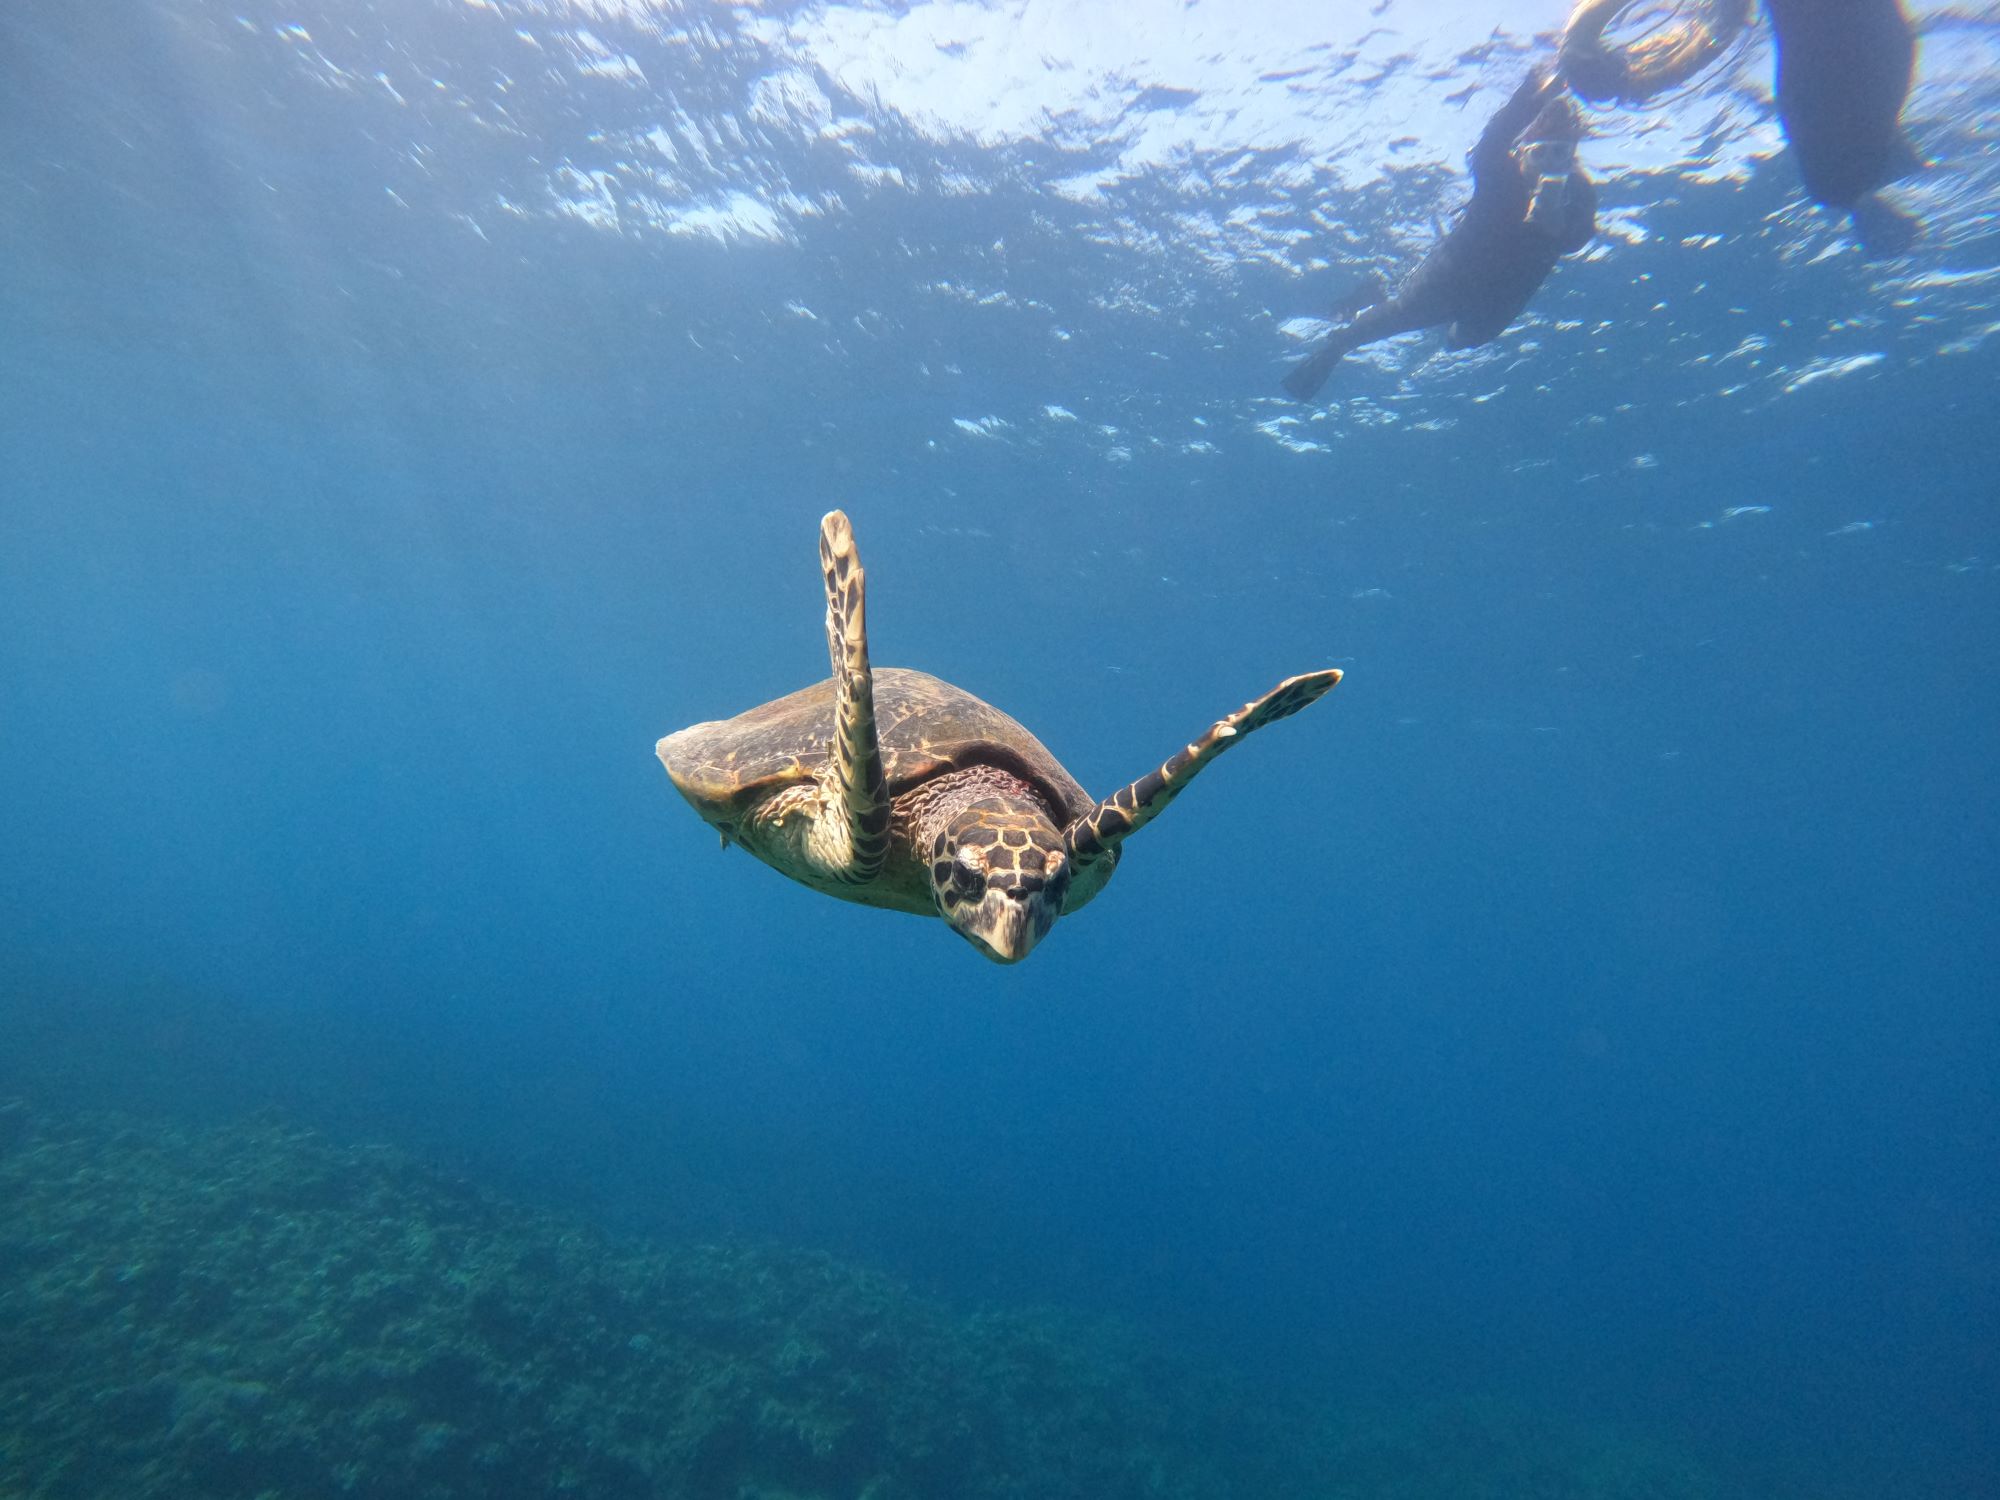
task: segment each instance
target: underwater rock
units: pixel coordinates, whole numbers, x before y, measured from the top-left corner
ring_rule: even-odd
[[[1477,1453],[1448,1464],[1419,1431],[1384,1447],[1378,1425],[1363,1442],[1303,1403],[1289,1406],[1114,1332],[1034,1313],[964,1315],[828,1255],[767,1247],[642,1245],[488,1196],[385,1148],[342,1148],[276,1121],[202,1131],[94,1117],[38,1118],[32,1144],[0,1154],[0,1497],[172,1500],[382,1500],[573,1495],[594,1500],[1215,1500],[1480,1494]],[[1600,1449],[1570,1452],[1537,1431],[1513,1444],[1486,1442],[1515,1471],[1569,1476],[1546,1494],[1590,1500],[1689,1500],[1712,1492],[1671,1466],[1607,1463]]]

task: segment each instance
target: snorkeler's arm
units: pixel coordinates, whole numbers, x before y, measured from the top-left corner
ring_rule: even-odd
[[[1510,156],[1516,140],[1535,121],[1545,104],[1550,90],[1557,86],[1547,71],[1539,64],[1532,67],[1513,95],[1490,119],[1469,157],[1477,193],[1482,176],[1516,169]]]
[[[1565,255],[1577,253],[1588,245],[1596,233],[1595,217],[1597,200],[1594,184],[1580,167],[1570,173],[1566,199],[1564,233],[1558,244],[1559,253]]]

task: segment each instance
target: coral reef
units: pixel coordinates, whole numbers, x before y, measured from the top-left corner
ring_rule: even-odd
[[[628,1242],[486,1195],[385,1148],[342,1148],[279,1122],[196,1130],[103,1117],[34,1118],[20,1105],[0,1106],[0,1500],[400,1497],[686,1497],[690,1500],[1138,1500],[1508,1494],[1684,1500],[1709,1493],[1698,1475],[1662,1462],[1645,1467],[1501,1432],[1490,1416],[1475,1432],[1497,1482],[1473,1486],[1424,1434],[1312,1420],[1115,1334],[1038,1314],[964,1315],[824,1255],[754,1246],[660,1247]],[[1507,1487],[1531,1471],[1539,1488]]]

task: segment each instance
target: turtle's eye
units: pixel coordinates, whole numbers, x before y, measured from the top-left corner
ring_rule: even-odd
[[[941,902],[949,908],[976,902],[983,896],[987,882],[984,850],[973,846],[960,846],[946,856],[946,840],[940,837],[931,867],[932,881]]]
[[[978,901],[987,886],[986,863],[983,851],[976,848],[962,848],[958,850],[951,866],[952,878],[950,883],[957,898],[963,901]]]

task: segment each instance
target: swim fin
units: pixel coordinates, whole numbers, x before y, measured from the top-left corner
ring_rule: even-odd
[[[1921,234],[1921,223],[1916,217],[1896,208],[1876,193],[1868,193],[1856,200],[1850,209],[1856,234],[1868,259],[1888,259],[1908,254]]]
[[[1293,366],[1283,377],[1283,387],[1294,399],[1304,402],[1313,400],[1330,376],[1332,370],[1346,351],[1345,347],[1332,337],[1328,337],[1310,355]]]

